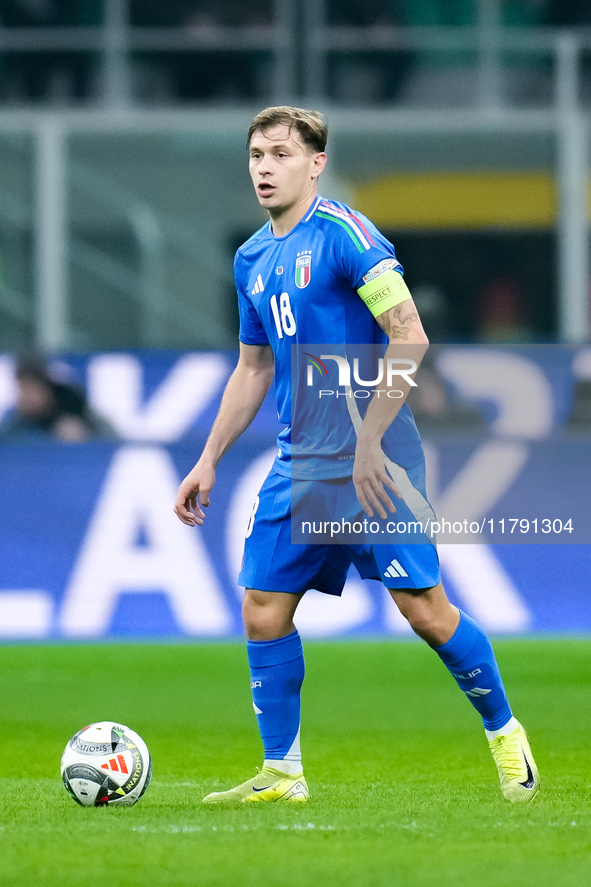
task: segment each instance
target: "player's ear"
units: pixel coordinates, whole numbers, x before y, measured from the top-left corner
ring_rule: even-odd
[[[321,174],[325,167],[327,160],[327,156],[325,152],[320,152],[315,154],[313,160],[313,177],[316,178]]]

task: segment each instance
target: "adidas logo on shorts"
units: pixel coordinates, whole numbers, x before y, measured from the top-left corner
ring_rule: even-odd
[[[385,577],[394,578],[407,577],[408,574],[401,565],[397,559],[393,559],[384,574]]]

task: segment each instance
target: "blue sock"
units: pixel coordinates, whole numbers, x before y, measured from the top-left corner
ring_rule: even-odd
[[[433,648],[455,679],[461,690],[466,693],[473,705],[482,716],[485,730],[498,730],[510,720],[512,714],[490,642],[483,631],[474,620],[460,610],[460,622],[453,636],[446,644]]]
[[[265,763],[287,773],[301,773],[301,759],[299,735],[300,725],[300,692],[304,677],[304,656],[300,637],[297,630],[287,636],[269,641],[247,641],[247,651],[250,668],[253,703],[265,752]],[[279,762],[284,762],[284,766],[280,766]]]

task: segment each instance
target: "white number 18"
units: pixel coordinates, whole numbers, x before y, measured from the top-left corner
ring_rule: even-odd
[[[292,312],[289,296],[288,292],[283,292],[280,297],[279,304],[279,308],[277,302],[277,296],[273,295],[270,300],[270,303],[279,338],[283,338],[284,333],[289,336],[293,336],[296,331],[296,322]]]

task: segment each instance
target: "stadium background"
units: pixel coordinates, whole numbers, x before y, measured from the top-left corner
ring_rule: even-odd
[[[2,574],[0,597],[0,636],[15,639],[177,636],[210,638],[241,635],[240,590],[236,584],[247,523],[257,491],[277,451],[273,441],[279,427],[270,394],[257,420],[221,464],[206,525],[197,532],[182,525],[171,512],[178,482],[195,460],[219,406],[223,388],[236,359],[233,352],[120,351],[67,356],[67,363],[86,384],[89,399],[120,435],[120,441],[3,443],[0,467],[0,559]],[[577,388],[576,375],[591,364],[591,349],[586,346],[507,346],[449,345],[436,349],[430,374],[436,371],[456,396],[444,417],[417,408],[429,464],[430,495],[439,519],[485,522],[484,532],[469,537],[471,544],[449,543],[439,546],[445,581],[452,598],[494,633],[591,631],[591,606],[588,588],[590,519],[589,434],[573,422]],[[345,594],[339,600],[310,591],[297,612],[300,631],[309,637],[412,634],[379,582],[361,581],[352,569]],[[9,356],[0,361],[0,412],[11,410],[13,362]],[[31,502],[38,502],[39,518],[31,523]],[[528,533],[511,518],[530,520]],[[551,533],[542,532],[542,520],[551,520]]]
[[[591,440],[591,366],[588,233],[591,4],[583,0],[102,0],[0,0],[0,439],[14,412],[18,357],[41,352],[59,377],[77,381],[119,440],[0,442],[0,881],[3,886],[85,887],[90,880],[128,887],[232,884],[304,887],[355,882],[365,887],[538,886],[576,887],[590,882],[589,745],[591,722],[589,447]],[[504,803],[478,719],[428,646],[412,640],[378,583],[351,581],[341,601],[310,592],[298,612],[306,653],[303,744],[311,803],[222,810],[198,803],[207,792],[238,783],[260,763],[235,579],[253,494],[273,452],[277,426],[272,399],[223,462],[204,531],[184,528],[171,513],[176,485],[199,453],[236,356],[237,316],[231,270],[234,250],[265,218],[255,202],[246,169],[245,132],[254,113],[280,101],[321,108],[331,120],[330,163],[321,190],[366,212],[394,241],[432,343],[413,402],[430,460],[430,496],[442,516],[573,520],[574,531],[541,543],[530,536],[441,548],[449,594],[489,630],[516,715],[526,724],[544,782],[534,804],[516,808]],[[57,769],[64,744],[82,725],[110,717],[130,725],[148,742],[155,778],[141,803],[130,809],[80,810],[62,788]]]
[[[268,463],[276,430],[271,404],[222,464],[208,531],[193,534],[176,524],[169,507],[176,484],[197,456],[236,354],[237,315],[231,273],[233,249],[265,219],[251,194],[243,136],[253,112],[268,103],[289,102],[323,108],[331,123],[330,161],[322,192],[348,201],[371,217],[393,239],[432,342],[445,346],[424,377],[427,403],[415,404],[433,469],[431,497],[445,503],[488,447],[521,447],[521,465],[489,501],[475,506],[481,515],[576,518],[576,534],[553,539],[570,545],[455,546],[443,556],[450,594],[494,632],[589,631],[587,502],[591,369],[589,342],[588,113],[591,90],[588,4],[493,0],[445,3],[284,0],[256,4],[142,3],[108,0],[79,4],[4,0],[0,5],[0,152],[0,419],[15,406],[14,356],[37,351],[64,362],[120,436],[119,444],[4,443],[1,447],[0,636],[8,639],[148,635],[224,636],[240,633],[239,592],[234,583],[243,530],[257,482]],[[302,628],[308,634],[404,634],[405,626],[385,607],[381,589],[353,579],[341,603],[311,593],[301,611]],[[533,422],[499,419],[506,394],[463,384],[453,358],[473,360],[501,358],[515,342],[538,380],[533,395],[543,418]],[[28,503],[33,496],[42,506],[43,521],[31,528]],[[445,400],[448,410],[429,406],[429,391]],[[481,466],[472,483],[481,485],[488,469]]]

